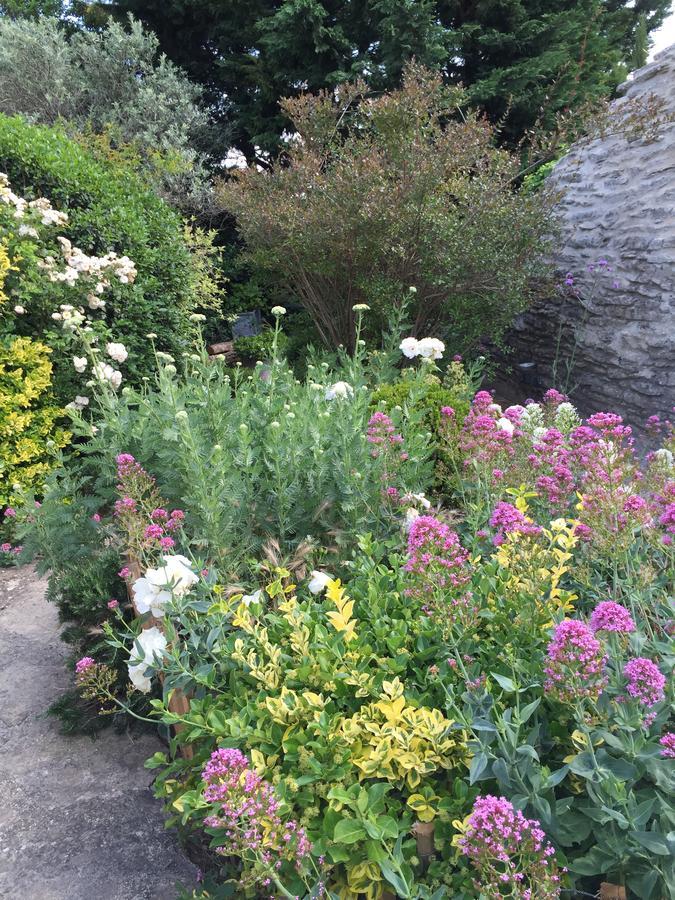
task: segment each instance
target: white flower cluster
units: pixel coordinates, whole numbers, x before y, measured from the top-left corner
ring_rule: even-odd
[[[29,202],[12,191],[8,176],[4,173],[0,173],[0,202],[14,208],[13,218],[20,219],[31,215],[44,226],[64,226],[68,221],[68,214],[54,210],[47,198],[40,198]],[[22,225],[19,230],[20,237],[39,237],[36,229],[29,225]]]
[[[111,279],[116,278],[120,284],[130,284],[134,282],[137,272],[134,264],[128,256],[118,257],[116,253],[111,252],[102,257],[86,255],[79,247],[74,247],[67,238],[59,236],[58,240],[61,246],[61,252],[66,266],[62,271],[58,269],[54,257],[48,256],[38,264],[46,271],[50,281],[74,286],[81,276],[95,280],[94,293],[87,296],[90,308],[100,309],[105,302],[96,297],[111,288]]]
[[[543,428],[544,422],[543,410],[539,404],[534,402],[526,405],[520,420],[520,426],[523,431],[534,437],[537,430]]]
[[[654,452],[653,459],[656,464],[668,470],[673,468],[674,464],[674,457],[672,452],[666,448],[660,448]]]
[[[77,395],[74,400],[67,404],[65,408],[73,411],[80,412],[89,405],[89,397]]]
[[[122,376],[121,372],[115,369],[109,364],[101,362],[95,362],[92,369],[95,379],[103,383],[108,382],[113,389],[118,389],[122,381]]]
[[[443,342],[435,338],[427,337],[419,340],[413,337],[408,337],[403,340],[398,347],[407,358],[421,357],[427,359],[437,360],[441,358],[445,350],[445,346]]]
[[[558,405],[555,416],[555,427],[562,433],[567,435],[575,428],[581,425],[581,419],[573,405],[568,402],[563,402]]]
[[[62,326],[65,330],[76,331],[85,321],[85,315],[81,308],[77,309],[69,304],[62,304],[59,308],[59,312],[52,313],[51,317],[53,320],[62,322]]]
[[[122,363],[128,358],[128,352],[122,343],[109,342],[106,346],[106,352],[115,362]]]
[[[325,394],[325,399],[329,400],[342,399],[346,399],[352,397],[354,393],[352,386],[346,382],[342,381],[338,381],[326,389]]]

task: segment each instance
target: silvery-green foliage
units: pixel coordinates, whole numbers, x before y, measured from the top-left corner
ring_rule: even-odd
[[[204,161],[193,145],[194,136],[207,124],[207,115],[199,105],[201,90],[158,50],[157,38],[131,17],[126,28],[112,21],[100,32],[77,32],[70,37],[56,18],[43,17],[38,20],[0,18],[0,111],[12,115],[18,113],[39,124],[52,124],[58,120],[69,120],[79,129],[110,130],[116,140],[132,143],[145,155],[163,194],[174,200],[190,194],[205,200],[206,180]],[[158,167],[155,162],[159,151],[169,163]]]
[[[272,539],[287,553],[306,541],[330,548],[351,543],[359,533],[379,533],[400,525],[400,507],[384,498],[385,487],[396,486],[402,495],[406,490],[428,490],[431,479],[429,437],[412,412],[395,422],[405,441],[399,450],[409,456],[390,465],[375,455],[366,437],[371,398],[360,363],[351,362],[333,371],[320,367],[304,382],[299,382],[283,361],[234,373],[215,362],[196,355],[185,359],[183,377],[179,377],[171,360],[161,359],[156,385],[138,392],[128,389],[107,401],[96,434],[84,448],[84,467],[113,483],[116,454],[130,452],[155,478],[162,497],[186,512],[186,532],[192,536],[190,547],[195,555],[215,559],[234,572],[245,558]],[[353,393],[330,400],[326,396],[329,386],[348,381]]]

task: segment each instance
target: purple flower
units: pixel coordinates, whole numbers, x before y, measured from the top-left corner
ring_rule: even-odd
[[[4,516],[8,518],[11,518],[16,517],[17,514],[15,509],[11,507],[7,507],[4,512]]]
[[[659,742],[663,749],[661,751],[661,756],[665,758],[675,758],[675,732],[668,732],[662,736]]]
[[[662,701],[666,695],[664,691],[666,679],[657,666],[650,659],[639,657],[631,660],[624,667],[623,674],[627,681],[626,689],[629,695],[648,708],[653,706]]]
[[[612,601],[603,601],[596,606],[591,616],[590,623],[591,630],[594,632],[603,631],[623,633],[629,633],[635,631],[636,626],[629,612],[623,606]]]

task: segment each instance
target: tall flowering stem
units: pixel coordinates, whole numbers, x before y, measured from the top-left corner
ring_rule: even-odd
[[[462,852],[469,857],[477,874],[474,884],[481,896],[494,900],[516,899],[521,900],[558,900],[561,889],[561,873],[555,861],[555,852],[536,819],[528,819],[505,798],[488,795],[476,799],[459,845]]]
[[[371,416],[367,426],[366,439],[371,448],[370,452],[372,457],[380,460],[382,464],[381,476],[383,487],[383,498],[392,505],[398,505],[401,499],[398,486],[401,463],[408,459],[408,455],[404,448],[404,438],[397,430],[391,418],[385,413],[378,411]]]
[[[182,528],[184,514],[182,510],[175,509],[170,512],[165,508],[154,479],[135,459],[131,454],[123,453],[116,457],[119,499],[114,503],[114,512],[118,525],[124,534],[125,548],[139,562],[148,556],[153,557],[159,552],[171,550],[176,544],[175,534]]]
[[[310,858],[311,846],[304,830],[296,821],[282,817],[280,805],[272,785],[262,779],[249,766],[247,758],[237,749],[219,749],[213,752],[202,773],[204,783],[203,798],[211,807],[211,813],[204,818],[205,825],[220,843],[216,851],[225,856],[235,856],[241,859],[243,867],[240,883],[242,890],[256,886],[268,890],[273,883],[286,897],[296,896],[283,887],[282,880],[302,873]]]
[[[406,594],[421,601],[425,610],[437,620],[446,637],[457,630],[461,633],[475,623],[475,603],[468,585],[470,580],[469,553],[462,545],[458,536],[450,527],[433,516],[426,515],[415,518],[409,530],[407,546],[408,558],[404,568],[409,577],[410,586]]]

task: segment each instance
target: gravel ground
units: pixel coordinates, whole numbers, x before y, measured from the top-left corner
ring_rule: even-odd
[[[60,736],[57,720],[44,714],[49,706],[72,682],[64,666],[65,646],[60,639],[56,607],[45,600],[45,583],[29,567],[18,569],[0,569],[0,897],[25,900],[176,900],[180,885],[195,885],[196,870],[183,855],[174,835],[164,827],[161,805],[151,796],[151,772],[143,768],[143,761],[160,747],[152,734],[131,737],[104,731],[98,739]]]

